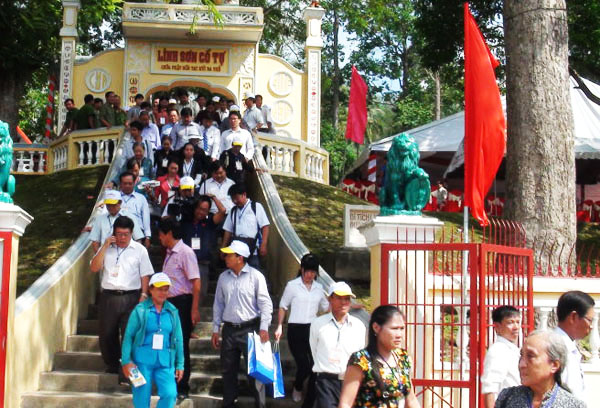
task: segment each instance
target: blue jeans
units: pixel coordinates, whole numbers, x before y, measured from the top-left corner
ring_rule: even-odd
[[[135,408],[149,408],[151,401],[152,383],[156,384],[158,395],[160,399],[156,407],[159,408],[171,408],[175,406],[177,395],[177,388],[175,376],[175,371],[173,367],[166,368],[153,365],[138,364],[137,367],[146,380],[146,384],[139,387],[132,387],[133,399],[133,404]]]

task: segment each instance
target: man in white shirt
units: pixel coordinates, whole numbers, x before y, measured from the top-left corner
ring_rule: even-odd
[[[517,344],[521,327],[521,317],[519,311],[515,308],[511,306],[500,306],[492,311],[492,318],[497,337],[495,342],[489,347],[485,356],[483,374],[481,378],[482,387],[481,391],[484,396],[484,408],[494,408],[495,402],[498,394],[505,388],[521,385],[519,367],[520,350]]]
[[[126,209],[121,209],[121,204],[122,200],[120,191],[115,190],[106,190],[104,196],[104,206],[94,218],[89,237],[94,253],[96,253],[109,236],[113,235],[113,225],[116,219],[120,216],[127,216],[133,220],[133,218]],[[145,237],[139,226],[134,222],[134,227],[132,236],[134,240],[139,240]]]
[[[181,109],[181,121],[173,126],[170,136],[173,142],[173,149],[176,151],[180,150],[189,140],[192,136],[196,136],[199,140],[201,137],[201,130],[199,125],[193,121],[192,109],[188,108]]]
[[[218,161],[212,164],[211,171],[211,178],[206,179],[199,188],[199,194],[206,195],[212,195],[216,196],[226,209],[226,213],[228,214],[234,205],[229,194],[229,188],[235,184],[235,182],[228,178],[223,164]],[[214,202],[212,202],[210,210],[211,213],[216,214],[218,210]]]
[[[442,208],[446,201],[447,200],[448,192],[443,183],[440,179],[436,184],[437,188],[435,192],[432,194],[436,197],[437,201],[437,205],[438,209]]]
[[[223,226],[224,233],[223,240],[223,247],[225,247],[233,240],[238,240],[247,244],[250,251],[250,256],[248,259],[248,264],[253,267],[260,270],[260,260],[259,256],[266,256],[270,224],[265,211],[262,205],[247,198],[247,191],[245,185],[241,184],[234,184],[228,191],[234,206],[227,216]]]
[[[241,114],[236,111],[231,111],[229,117],[229,122],[231,126],[231,129],[224,131],[221,135],[221,152],[228,150],[232,147],[234,138],[242,142],[243,144],[240,152],[245,156],[247,160],[252,160],[254,155],[254,144],[252,136],[248,131],[240,127],[241,121]]]
[[[141,228],[144,238],[139,240],[142,243],[149,249],[150,243],[151,231],[150,220],[150,215],[148,203],[145,197],[141,194],[134,191],[134,175],[129,172],[125,172],[120,175],[120,184],[119,186],[121,190],[122,208],[126,209],[136,224]]]
[[[227,100],[223,98],[223,99],[219,101],[219,108],[216,112],[220,115],[219,116],[221,122],[225,120],[229,116],[229,112],[227,102]]]
[[[255,105],[255,98],[254,94],[250,93],[246,93],[244,103],[247,108],[244,113],[243,119],[246,124],[249,131],[256,131],[264,126],[264,121],[262,113]]]
[[[118,217],[114,223],[114,234],[108,237],[90,263],[90,268],[93,273],[102,272],[101,291],[99,307],[99,341],[102,357],[107,367],[106,372],[119,374],[119,383],[125,380],[119,362],[121,355],[120,333],[124,334],[129,316],[135,305],[148,297],[148,286],[149,278],[154,272],[146,248],[132,239],[134,221],[127,217]]]
[[[258,129],[262,132],[275,133],[272,123],[271,109],[268,105],[263,105],[263,99],[262,95],[256,95],[255,102],[256,100],[255,106],[261,111],[263,118],[263,125],[261,129]]]
[[[210,157],[212,161],[218,160],[220,154],[221,140],[221,133],[217,127],[214,124],[213,118],[209,115],[204,115],[202,119],[202,124],[200,127],[201,135],[200,146],[204,151],[208,157]]]
[[[592,326],[592,322],[595,315],[594,307],[595,303],[594,299],[589,295],[580,291],[570,291],[562,294],[558,301],[556,312],[558,321],[558,325],[554,330],[563,338],[567,351],[567,363],[562,374],[562,380],[564,384],[568,386],[574,396],[582,401],[586,401],[584,378],[581,362],[582,357],[577,347],[576,340],[583,339],[590,333]]]
[[[310,346],[314,361],[313,371],[316,377],[315,387],[317,408],[334,408],[338,406],[343,379],[349,358],[351,354],[365,347],[366,333],[366,327],[359,319],[349,315],[351,304],[351,298],[356,298],[349,286],[344,282],[336,282],[330,286],[328,293],[331,312],[319,317],[312,322],[310,329]]]
[[[158,128],[156,124],[150,122],[150,114],[145,111],[141,111],[139,115],[139,121],[143,124],[142,136],[143,140],[147,140],[151,143],[152,147],[152,151],[147,153],[152,157],[155,150],[161,147],[161,142],[160,133]]]

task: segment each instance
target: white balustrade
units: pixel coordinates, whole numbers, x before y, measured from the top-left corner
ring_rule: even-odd
[[[46,152],[43,150],[33,150],[36,148],[32,148],[32,150],[17,150],[13,151],[13,160],[12,171],[22,173],[45,174],[45,156]]]
[[[589,341],[590,346],[591,350],[591,357],[589,362],[595,364],[600,362],[599,350],[600,346],[600,336],[598,323],[600,311],[600,308],[595,308],[595,314],[592,321],[591,330]]]
[[[285,174],[296,175],[294,155],[299,150],[292,147],[285,146],[271,145],[266,144],[266,155],[265,162],[269,171]]]
[[[543,330],[547,330],[548,328],[548,322],[549,316],[553,309],[549,307],[540,307],[539,309],[538,307],[539,319],[539,326],[537,329]]]

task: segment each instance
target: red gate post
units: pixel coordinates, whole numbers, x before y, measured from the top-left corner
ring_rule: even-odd
[[[11,343],[16,340],[10,337],[14,323],[14,307],[16,295],[18,254],[19,240],[27,226],[34,218],[15,204],[0,203],[0,253],[2,257],[0,264],[0,280],[1,284],[0,301],[0,407],[10,407],[15,406],[10,395],[10,385],[11,372],[23,369],[23,362],[15,362],[10,359]]]

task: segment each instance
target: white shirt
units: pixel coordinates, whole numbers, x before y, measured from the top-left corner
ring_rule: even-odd
[[[346,320],[341,326],[335,320],[332,313],[328,313],[315,319],[312,323],[310,329],[310,345],[312,354],[314,361],[313,372],[318,373],[325,373],[338,374],[341,378],[346,370],[348,361],[351,354],[365,347],[366,332],[366,328],[360,320],[348,314]]]
[[[303,282],[301,276],[288,282],[285,288],[279,304],[279,307],[285,310],[289,310],[291,305],[290,316],[289,314],[288,323],[303,324],[310,324],[316,318],[319,311],[323,312],[328,310],[329,304],[324,289],[320,283],[313,281],[310,291]]]
[[[567,333],[559,327],[555,327],[554,332],[561,336],[567,349],[567,363],[564,369],[561,377],[564,384],[568,386],[574,396],[582,400],[585,400],[584,374],[581,365],[582,356],[578,349],[575,341],[571,339]]]
[[[184,104],[180,102],[176,105],[176,109],[178,110],[179,114],[181,114],[181,110],[186,107],[191,109],[192,111],[192,117],[195,118],[200,111],[200,107],[196,101],[192,100],[188,100],[188,102]]]
[[[200,127],[196,122],[191,122],[188,126],[182,123],[178,123],[173,126],[170,136],[172,140],[173,150],[178,150],[182,148],[189,140],[191,136],[197,136],[200,140],[201,136],[201,132]]]
[[[263,207],[260,203],[256,202],[256,214],[253,213],[251,206],[251,200],[247,198],[247,201],[243,208],[230,211],[224,223],[223,228],[224,230],[234,234],[233,227],[233,216],[236,215],[236,228],[235,235],[240,237],[251,238],[255,238],[261,228],[270,225],[269,221]]]
[[[243,120],[247,123],[248,129],[253,130],[256,128],[259,123],[264,124],[263,120],[264,121],[262,113],[255,105],[250,108],[246,109],[243,116]]]
[[[153,123],[149,123],[149,125],[142,130],[142,136],[143,140],[148,140],[152,145],[153,151],[161,147],[161,139],[159,130],[157,126]],[[149,153],[153,155],[152,149]]]
[[[200,186],[199,193],[204,195],[208,194],[212,194],[216,196],[226,209],[226,213],[228,214],[234,205],[228,193],[230,187],[236,183],[232,179],[226,178],[221,184],[212,178],[212,177],[204,181],[204,183]],[[216,214],[218,210],[214,201],[212,201],[210,211],[211,213]]]
[[[266,281],[264,275],[257,270],[246,264],[242,269],[238,276],[230,269],[225,270],[219,276],[215,293],[215,298],[213,306],[213,333],[218,333],[220,328],[221,323],[226,322],[239,324],[253,319],[260,316],[260,330],[267,330],[271,322],[273,310],[273,305],[267,289]]]
[[[141,277],[152,275],[154,271],[145,247],[131,238],[129,245],[125,248],[119,248],[113,243],[105,252],[101,285],[103,289],[116,290],[136,290],[141,288]]]
[[[242,141],[241,153],[245,156],[247,160],[252,160],[254,155],[254,144],[253,139],[251,135],[246,129],[239,128],[235,131],[231,129],[224,131],[221,135],[221,153],[231,148],[234,138],[237,138]]]
[[[211,157],[213,159],[217,160],[219,159],[221,143],[221,132],[217,127],[213,125],[206,129],[207,143],[207,150],[205,151],[206,155]],[[201,134],[201,139],[199,143],[199,147],[203,149],[204,143],[204,134],[205,130],[204,126],[200,126]]]
[[[120,216],[126,216],[134,221],[134,227],[132,237],[135,240],[143,239],[145,237],[140,227],[136,222],[137,218],[132,216],[126,209],[122,209],[114,216],[110,215],[110,214],[104,205],[94,218],[92,228],[89,237],[90,241],[97,242],[101,245],[103,244],[109,236],[113,235],[113,225],[116,219]]]
[[[216,111],[219,115],[220,119],[220,121],[222,121],[229,116],[229,111],[227,108],[225,111],[221,111],[220,109]]]
[[[481,392],[484,394],[491,393],[498,394],[505,388],[521,385],[520,373],[518,368],[520,353],[518,346],[503,337],[498,335],[495,342],[489,347],[485,356],[483,374],[481,378],[482,387]]]
[[[263,127],[266,128],[269,121],[270,122],[272,123],[271,109],[270,107],[266,105],[263,105],[259,108],[263,116]]]

